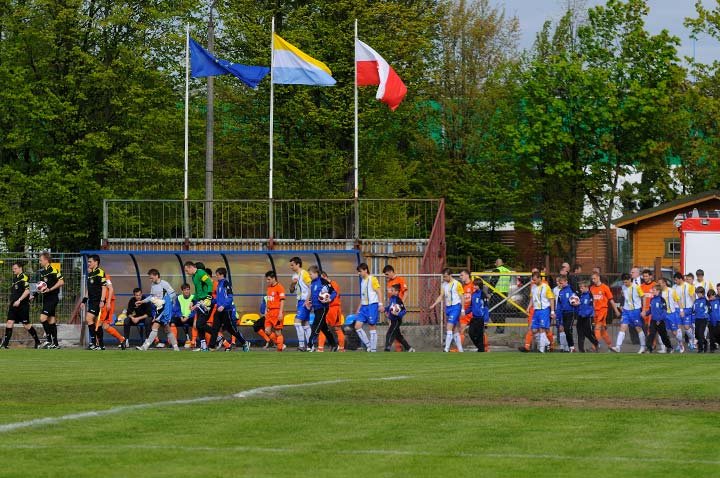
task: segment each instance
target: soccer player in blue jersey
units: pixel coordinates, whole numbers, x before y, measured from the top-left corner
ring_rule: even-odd
[[[573,325],[575,314],[575,308],[570,302],[571,297],[576,295],[569,283],[566,275],[561,275],[557,277],[558,290],[556,297],[556,312],[557,316],[556,321],[558,324],[559,334],[559,338],[563,351],[568,352],[575,352],[575,346],[573,336]]]
[[[666,350],[672,353],[672,346],[667,331],[666,323],[668,319],[668,305],[662,294],[663,290],[662,285],[654,285],[652,291],[653,298],[650,301],[649,308],[643,313],[644,317],[652,317],[649,325],[648,346],[648,351],[653,352],[653,346],[656,336],[660,335],[661,341],[665,347],[661,349],[659,353],[665,353]]]
[[[474,290],[470,300],[470,307],[465,312],[466,315],[471,314],[471,318],[468,329],[468,333],[471,340],[476,347],[478,352],[485,352],[485,325],[489,320],[489,310],[486,305],[483,289],[483,282],[480,278],[473,281]]]
[[[577,311],[577,320],[578,350],[585,353],[585,338],[591,342],[593,352],[598,352],[599,343],[593,331],[593,320],[595,311],[592,294],[589,289],[590,285],[588,281],[581,281],[579,284],[579,293]]]
[[[400,343],[405,351],[410,352],[415,352],[406,340],[400,330],[400,326],[402,325],[402,321],[407,312],[404,303],[400,297],[401,289],[401,284],[393,284],[387,288],[388,297],[387,304],[385,308],[385,312],[390,322],[386,336],[385,352],[390,352],[392,344],[396,341]]]
[[[697,338],[697,353],[705,353],[708,349],[708,342],[705,337],[709,314],[709,308],[707,299],[705,297],[705,289],[701,286],[695,287],[696,298],[693,307],[693,315],[695,326],[695,334]]]
[[[337,342],[334,335],[327,324],[326,318],[328,313],[330,303],[337,297],[337,293],[328,280],[323,277],[321,272],[317,266],[313,265],[307,269],[311,279],[310,292],[310,296],[307,300],[307,304],[312,310],[314,314],[314,319],[311,329],[311,333],[308,344],[311,346],[310,352],[316,352],[318,349],[316,342],[318,336],[321,331],[324,334],[327,342],[333,352],[338,351]]]
[[[709,349],[710,353],[714,353],[717,348],[717,344],[720,343],[720,299],[717,295],[716,290],[710,289],[707,293],[709,304],[708,303],[709,311],[709,334],[708,332]]]
[[[232,287],[227,277],[227,269],[222,267],[216,269],[215,274],[218,281],[216,292],[216,308],[211,336],[210,350],[217,347],[218,351],[222,346],[223,342],[218,343],[217,338],[222,327],[235,338],[238,344],[244,352],[248,352],[250,348],[250,344],[242,335],[237,327],[237,323],[235,319],[235,307],[233,297]],[[229,346],[226,350],[230,350]]]
[[[454,279],[449,268],[445,268],[442,272],[442,292],[430,307],[432,309],[439,304],[444,301],[446,320],[447,320],[444,352],[449,352],[451,344],[454,338],[458,352],[463,352],[462,341],[460,335],[460,317],[462,313],[462,303],[464,294],[464,290],[462,284],[458,280]]]

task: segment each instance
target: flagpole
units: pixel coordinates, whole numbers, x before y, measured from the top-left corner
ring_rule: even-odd
[[[273,178],[274,148],[274,74],[274,45],[275,23],[275,18],[273,13],[271,24],[271,57],[270,80],[270,105],[269,150],[269,209],[268,214],[269,222],[268,226],[270,242],[273,240],[274,234]]]
[[[189,238],[189,219],[188,196],[188,178],[189,156],[189,87],[190,65],[189,40],[189,22],[186,25],[186,45],[185,66],[186,70],[185,79],[185,104],[184,121],[185,125],[184,136],[184,190],[183,203],[184,225],[184,236],[187,241]]]
[[[354,83],[354,214],[355,218],[354,225],[354,239],[358,242],[360,233],[359,230],[360,226],[359,215],[359,202],[358,169],[358,155],[359,157],[358,148],[358,91],[357,68],[357,60],[356,47],[358,39],[358,22],[355,18],[354,27],[354,42],[353,46],[354,50],[354,64],[355,68]]]

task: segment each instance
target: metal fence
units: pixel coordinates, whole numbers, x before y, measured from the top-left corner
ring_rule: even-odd
[[[55,266],[59,267],[64,279],[64,285],[60,293],[60,301],[56,310],[58,323],[69,323],[81,297],[82,261],[82,255],[74,253],[53,253],[52,262]],[[35,291],[35,285],[38,279],[37,271],[41,268],[38,261],[39,254],[28,255],[20,253],[11,253],[0,256],[0,310],[5,314],[10,305],[10,296],[13,277],[12,264],[18,262],[24,265],[24,271],[29,277],[31,284],[31,291]],[[40,296],[31,302],[31,321],[37,324],[42,308],[42,298]]]
[[[442,199],[361,199],[356,203],[351,199],[255,200],[215,200],[210,203],[200,200],[149,200],[105,199],[103,207],[103,237],[104,241],[121,240],[190,240],[212,239],[222,241],[266,240],[271,238],[281,240],[384,239],[426,239],[430,236]],[[207,207],[212,207],[213,223],[211,231],[205,229]]]

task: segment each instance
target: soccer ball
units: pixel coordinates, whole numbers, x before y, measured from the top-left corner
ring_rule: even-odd
[[[40,292],[44,292],[48,287],[45,281],[39,281],[36,285],[38,291]]]
[[[323,303],[327,303],[330,302],[331,294],[325,291],[321,292],[320,292],[318,296],[319,301]]]
[[[569,299],[569,301],[570,305],[574,306],[578,306],[580,304],[580,300],[578,296],[576,295],[572,295]]]
[[[396,303],[391,305],[389,310],[391,314],[392,315],[397,316],[401,311],[401,307],[400,305]]]

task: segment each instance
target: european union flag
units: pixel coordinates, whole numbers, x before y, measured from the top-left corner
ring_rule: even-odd
[[[223,75],[230,74],[234,76],[251,88],[256,88],[262,80],[270,71],[270,67],[254,66],[250,66],[231,62],[217,58],[197,43],[194,39],[190,38],[189,41],[190,46],[191,74],[193,78]]]

